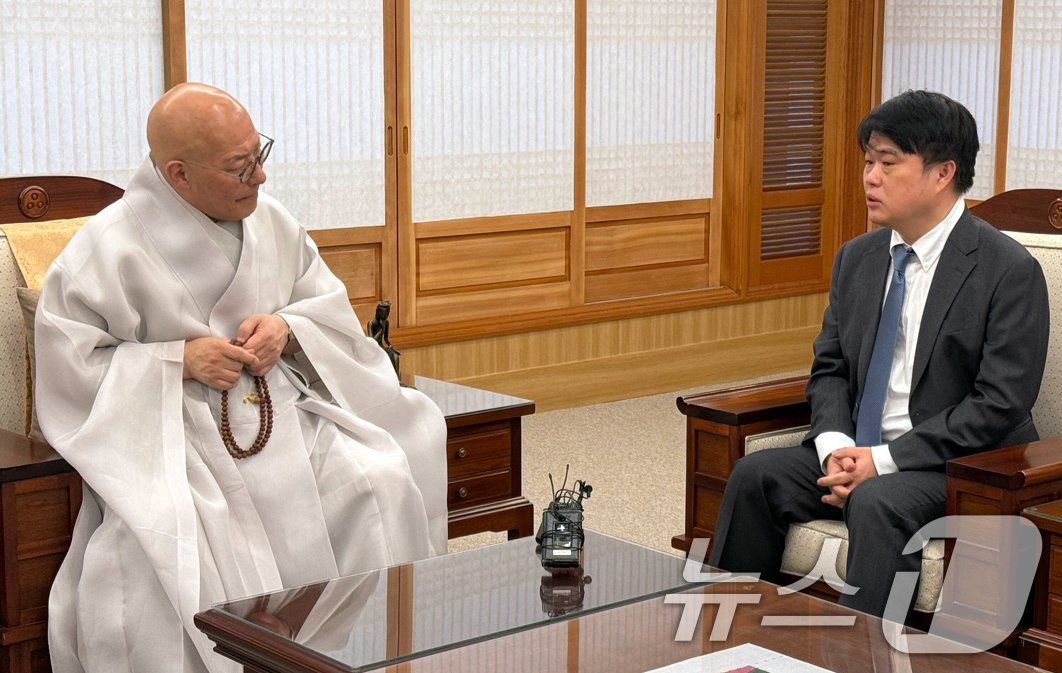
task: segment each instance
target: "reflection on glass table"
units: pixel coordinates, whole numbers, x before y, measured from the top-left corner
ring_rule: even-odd
[[[532,537],[261,596],[220,604],[212,612],[273,633],[313,658],[326,657],[351,670],[367,670],[566,619],[696,586],[682,578],[684,559],[587,530],[581,567],[551,573],[542,567]]]

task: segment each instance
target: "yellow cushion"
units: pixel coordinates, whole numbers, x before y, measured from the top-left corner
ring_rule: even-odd
[[[47,269],[88,217],[72,219],[17,223],[0,225],[0,229],[6,236],[17,264],[29,288],[40,288]]]

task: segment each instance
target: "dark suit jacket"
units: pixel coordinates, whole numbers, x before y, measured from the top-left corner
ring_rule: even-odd
[[[962,455],[1039,438],[1029,412],[1037,397],[1044,370],[1049,330],[1049,311],[1046,285],[1041,267],[1022,245],[965,211],[946,241],[928,294],[915,353],[909,409],[913,429],[888,444],[899,470],[942,470],[946,461]],[[811,430],[804,443],[813,446],[813,438],[824,431],[841,431],[854,438],[859,405],[884,298],[886,276],[890,267],[890,229],[881,229],[860,236],[845,244],[835,257],[828,309],[814,347],[815,358],[806,392],[812,409]]]

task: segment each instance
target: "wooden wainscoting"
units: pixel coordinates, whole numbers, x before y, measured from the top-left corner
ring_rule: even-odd
[[[721,289],[718,235],[709,225],[709,199],[586,208],[584,226],[578,212],[566,211],[415,223],[410,258],[401,262],[402,328],[420,329],[438,325],[557,313],[556,324],[564,323],[563,311],[592,304]]]
[[[391,296],[388,286],[383,253],[385,228],[381,226],[371,226],[328,230],[314,230],[309,233],[320,250],[322,258],[328,266],[345,284],[350,302],[363,325],[374,317],[376,304],[386,296]]]
[[[812,357],[811,344],[818,331],[828,295],[817,294],[559,328],[421,347],[403,349],[402,368],[406,372],[462,383],[535,400],[538,411],[584,405],[745,379],[809,368]]]
[[[403,298],[414,296],[419,331],[447,330],[456,323],[486,319],[515,321],[534,314],[549,320],[548,325],[496,336],[463,335],[419,346],[397,344],[403,354],[402,371],[476,386],[535,400],[538,409],[547,410],[735,381],[807,368],[811,360],[811,343],[819,327],[827,296],[823,293],[653,314],[622,305],[719,287],[718,243],[713,242],[706,200],[588,209],[585,243],[586,301],[582,308],[573,300],[572,220],[568,212],[421,223],[416,226],[415,264],[403,265],[402,274],[416,270],[414,292],[403,291]],[[389,277],[383,226],[311,231],[326,263],[346,284],[348,295],[363,325],[372,318],[378,300],[395,297]],[[592,322],[562,326],[572,311],[606,309],[611,305],[620,313]]]
[[[707,199],[632,205],[587,208],[585,246],[586,262],[585,301],[589,303],[705,289],[719,284],[718,262],[711,262],[718,246],[710,245],[709,203]]]
[[[402,267],[404,279],[413,274],[416,325],[427,325],[565,308],[572,304],[571,229],[571,212],[560,212],[415,223],[415,263],[412,268]],[[403,301],[410,295],[403,292]]]

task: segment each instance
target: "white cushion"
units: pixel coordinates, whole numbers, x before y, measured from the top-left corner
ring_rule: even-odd
[[[844,522],[829,520],[816,520],[804,523],[791,525],[788,532],[781,567],[783,572],[803,577],[811,573],[816,566],[825,541],[831,537],[841,540],[835,563],[837,574],[842,579],[846,579],[848,542],[848,532]],[[915,610],[932,613],[936,608],[944,574],[944,540],[931,540],[923,550],[921,576],[915,603]]]
[[[1046,367],[1039,395],[1033,409],[1033,415],[1040,437],[1062,436],[1062,365],[1062,327],[1062,284],[1062,235],[1034,234],[1007,232],[1013,238],[1024,245],[1040,264],[1046,279],[1050,301],[1050,317],[1052,328],[1049,341]]]
[[[16,288],[25,284],[18,269],[6,237],[0,232],[0,390],[6,391],[0,397],[0,428],[23,435],[26,429],[26,334],[21,310],[16,295]]]
[[[745,455],[768,448],[778,448],[799,446],[810,427],[805,425],[798,428],[789,428],[746,436]]]

